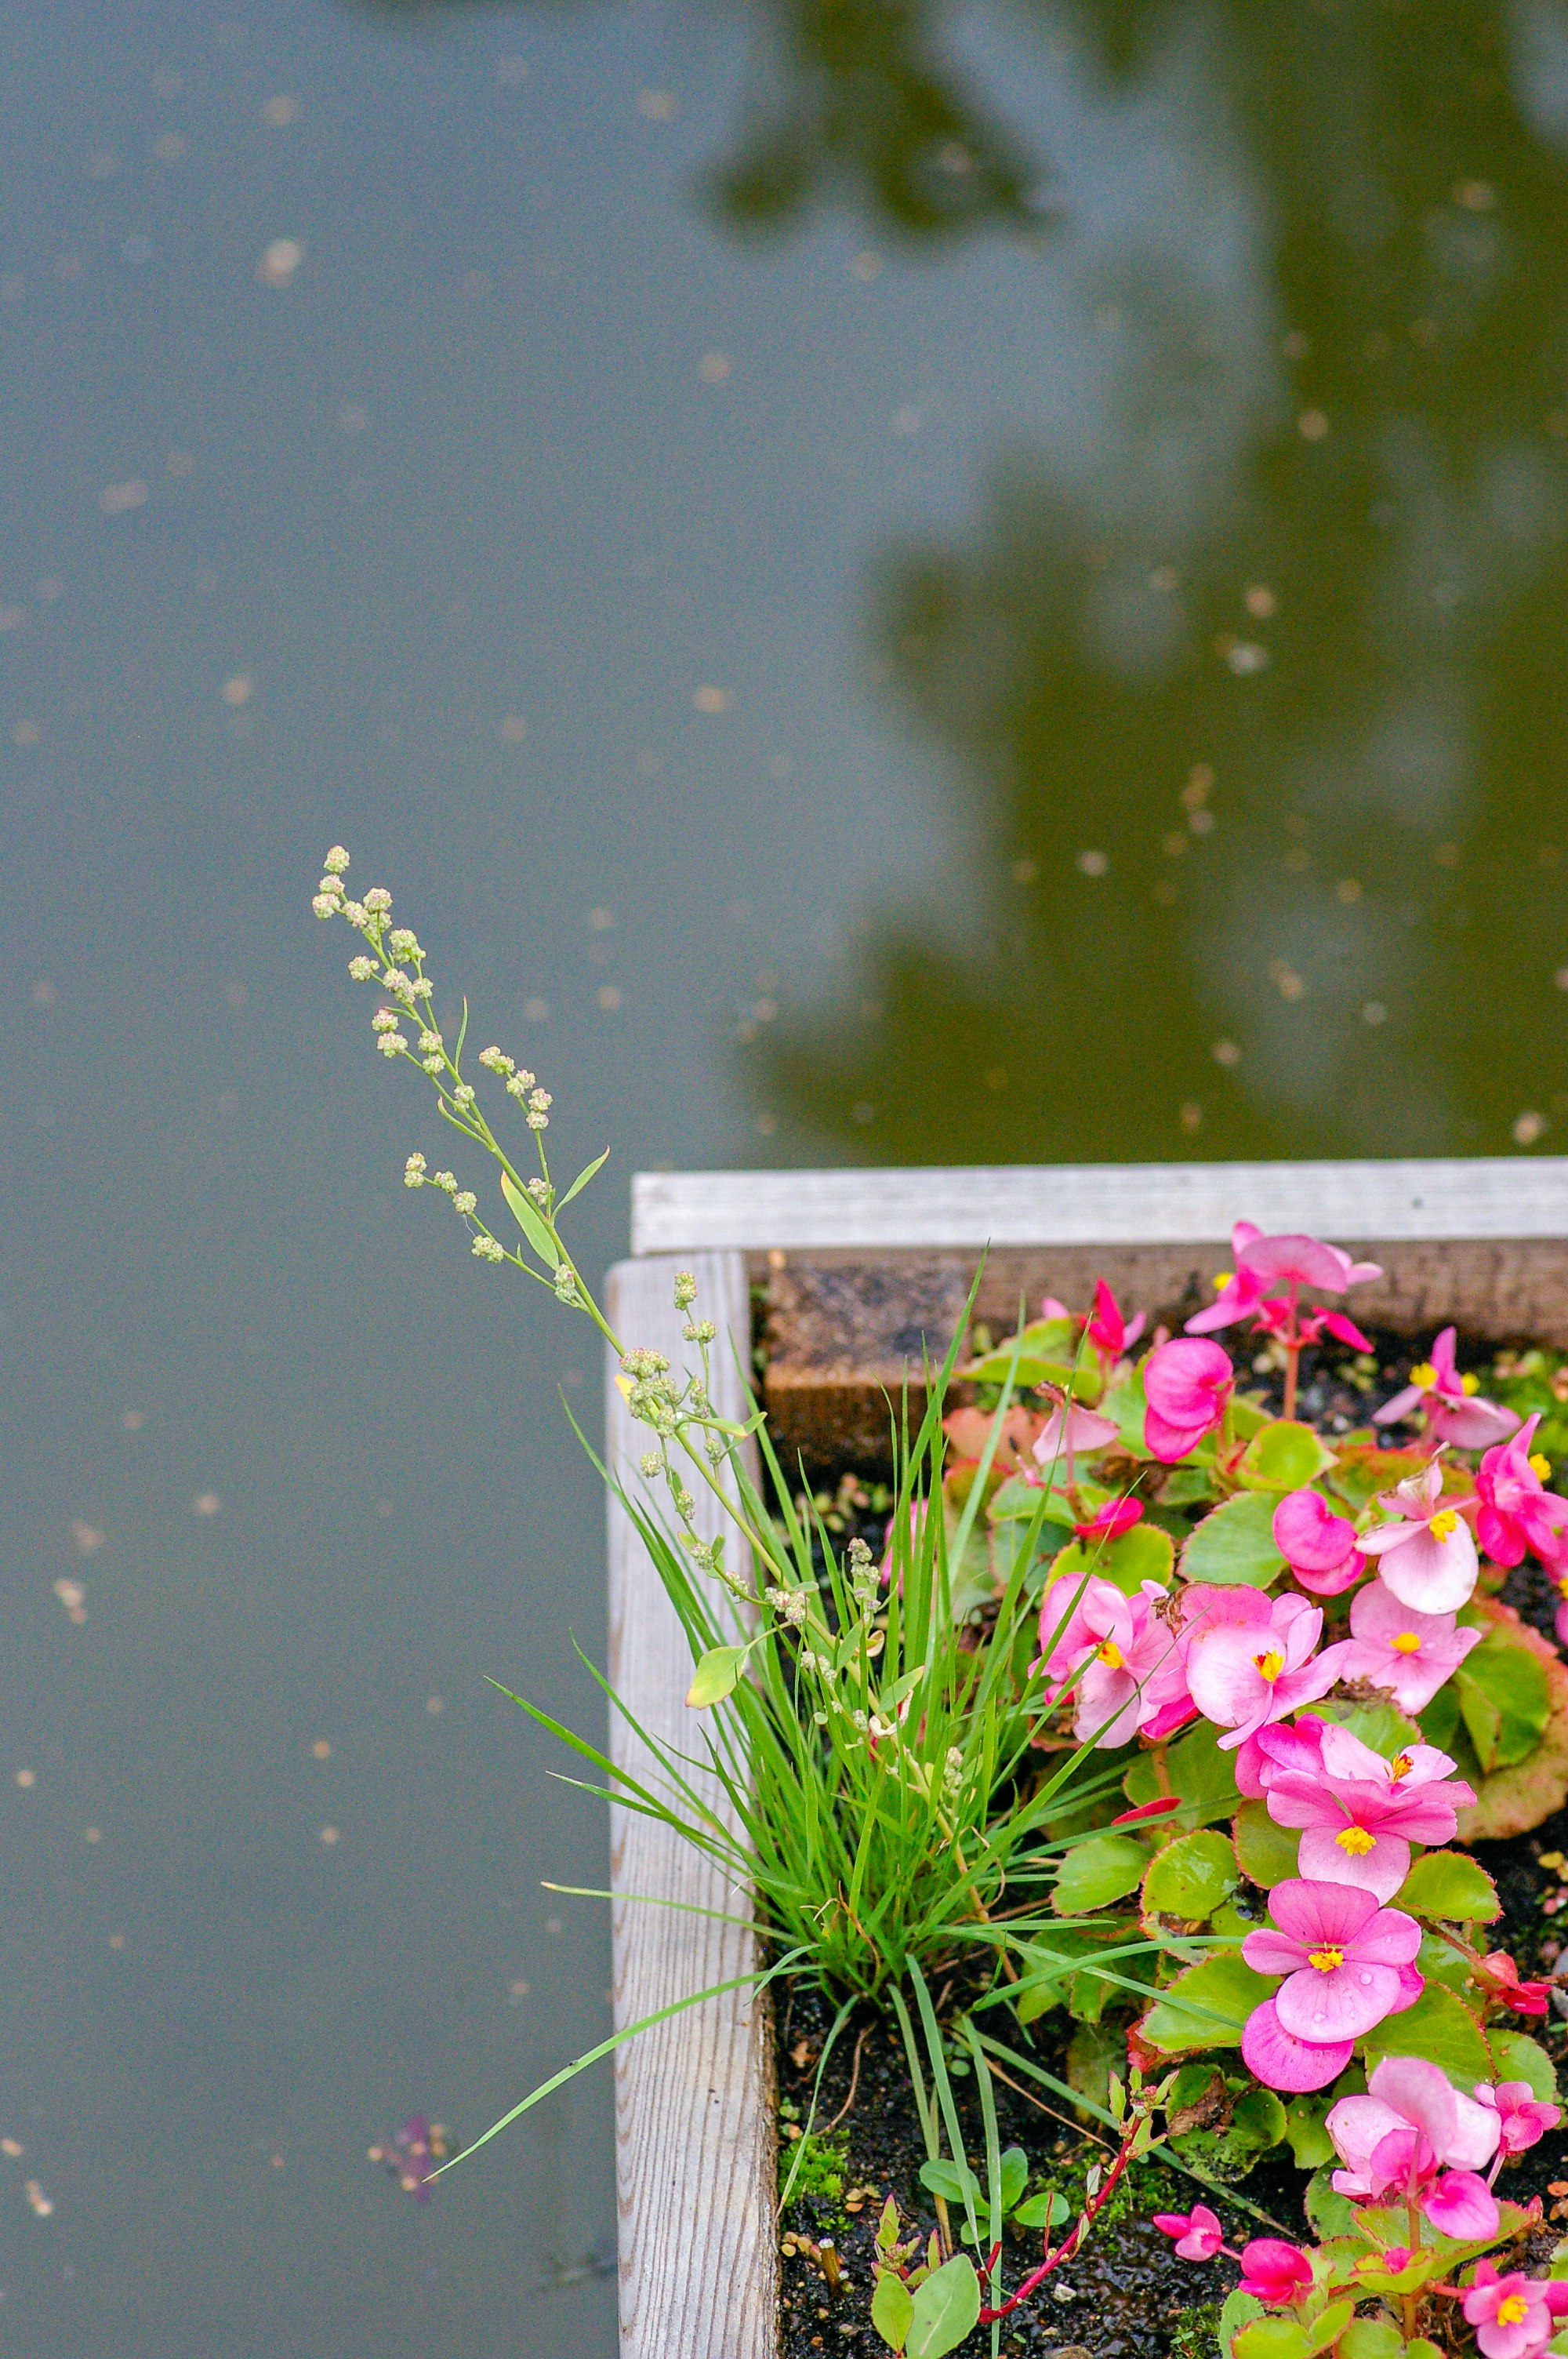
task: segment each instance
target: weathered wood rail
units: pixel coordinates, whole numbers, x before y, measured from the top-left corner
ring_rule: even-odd
[[[1568,1158],[1464,1161],[971,1169],[950,1170],[645,1174],[633,1180],[633,1258],[611,1275],[611,1321],[628,1340],[683,1358],[672,1280],[683,1266],[698,1277],[700,1309],[734,1344],[715,1353],[716,1392],[726,1415],[741,1406],[740,1365],[751,1366],[753,1287],[763,1292],[764,1395],[781,1441],[807,1454],[886,1435],[885,1397],[946,1347],[982,1253],[988,1257],[977,1314],[1000,1326],[1044,1292],[1083,1302],[1098,1274],[1150,1315],[1175,1317],[1210,1295],[1235,1217],[1327,1236],[1384,1264],[1385,1279],[1356,1293],[1357,1317],[1403,1331],[1455,1322],[1476,1341],[1541,1340],[1568,1346]],[[617,2119],[622,2359],[775,2359],[777,2282],[771,2053],[765,2007],[740,1993],[686,2012],[617,2051]],[[749,1970],[751,1937],[712,1918],[637,1902],[637,1894],[739,1916],[748,1901],[667,1831],[622,1810],[611,1821],[617,2025]],[[695,1751],[693,1720],[683,1704],[691,1662],[678,1623],[629,1520],[612,1497],[610,1508],[611,1677],[631,1714],[663,1740]],[[606,1424],[611,1462],[633,1490],[643,1440],[628,1417],[609,1366]],[[622,1721],[611,1734],[616,1760],[644,1773],[648,1756]]]

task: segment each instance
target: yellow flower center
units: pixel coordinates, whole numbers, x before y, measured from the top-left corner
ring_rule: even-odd
[[[1125,1658],[1114,1639],[1108,1638],[1098,1649],[1098,1659],[1110,1668],[1119,1669],[1123,1667]]]
[[[1336,1844],[1351,1856],[1362,1857],[1376,1848],[1376,1837],[1365,1828],[1352,1825],[1342,1830],[1336,1838]]]
[[[1465,1396],[1472,1397],[1479,1391],[1479,1379],[1472,1374],[1465,1374],[1461,1378],[1461,1389]]]
[[[1437,1382],[1437,1371],[1431,1363],[1420,1363],[1411,1369],[1411,1382],[1422,1391],[1433,1388]]]
[[[1283,1655],[1277,1650],[1271,1650],[1254,1656],[1254,1663],[1263,1679],[1271,1683],[1278,1680],[1283,1669]]]
[[[1459,1520],[1456,1511],[1450,1509],[1444,1509],[1430,1518],[1429,1527],[1433,1536],[1440,1541],[1445,1541],[1455,1531]]]
[[[1411,1757],[1409,1753],[1400,1753],[1390,1761],[1390,1782],[1399,1782],[1409,1775],[1413,1765]]]
[[[1316,1970],[1323,1973],[1329,1973],[1341,1967],[1344,1962],[1343,1948],[1333,1946],[1314,1951],[1309,1953],[1308,1963]]]
[[[1217,1292],[1222,1291],[1233,1282],[1233,1272],[1222,1271],[1215,1275],[1213,1284]]]
[[[1530,1467],[1543,1482],[1550,1476],[1552,1470],[1551,1461],[1544,1453],[1537,1451],[1530,1454],[1528,1462]]]
[[[1413,1632],[1404,1631],[1395,1635],[1390,1642],[1392,1650],[1403,1655],[1411,1655],[1419,1650],[1422,1643],[1419,1636]]]
[[[1498,2304],[1496,2315],[1498,2323],[1505,2325],[1514,2325],[1522,2321],[1528,2315],[1529,2304],[1526,2296],[1514,2294],[1504,2298]]]

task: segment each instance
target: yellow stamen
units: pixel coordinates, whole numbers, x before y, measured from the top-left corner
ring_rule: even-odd
[[[1461,1389],[1465,1396],[1473,1397],[1479,1390],[1479,1379],[1472,1374],[1465,1374],[1461,1378]]]
[[[1336,1838],[1336,1844],[1351,1856],[1364,1856],[1376,1848],[1376,1837],[1365,1828],[1352,1825],[1343,1829]]]
[[[1528,1461],[1530,1467],[1543,1482],[1550,1476],[1552,1470],[1551,1460],[1543,1452],[1532,1452]]]
[[[1227,1271],[1222,1271],[1215,1275],[1213,1284],[1217,1292],[1222,1291],[1233,1282],[1234,1274]]]
[[[1254,1663],[1263,1679],[1271,1682],[1277,1680],[1283,1669],[1283,1657],[1278,1650],[1270,1650],[1253,1657]]]
[[[1390,1761],[1390,1782],[1399,1782],[1409,1775],[1413,1765],[1410,1753],[1400,1753]]]
[[[1433,1388],[1437,1382],[1437,1371],[1431,1363],[1421,1363],[1412,1367],[1411,1373],[1411,1382],[1418,1388],[1424,1391]]]
[[[1343,1949],[1339,1947],[1327,1947],[1309,1953],[1308,1963],[1314,1968],[1325,1973],[1340,1968],[1344,1962]]]
[[[1456,1530],[1459,1519],[1456,1511],[1444,1508],[1430,1518],[1429,1528],[1434,1538],[1444,1542]]]
[[[1496,2315],[1498,2323],[1505,2325],[1514,2325],[1522,2321],[1528,2315],[1529,2302],[1524,2295],[1515,2294],[1504,2298],[1498,2304]]]
[[[1422,1642],[1419,1636],[1413,1632],[1404,1631],[1395,1635],[1390,1643],[1392,1650],[1407,1656],[1419,1651]]]
[[[1123,1667],[1125,1659],[1115,1640],[1108,1638],[1098,1649],[1098,1658],[1108,1667],[1119,1669]]]

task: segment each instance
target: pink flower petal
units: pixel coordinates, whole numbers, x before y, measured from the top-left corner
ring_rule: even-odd
[[[1287,1977],[1275,1995],[1275,2007],[1282,2027],[1304,2039],[1326,2043],[1362,2037],[1392,2012],[1400,1995],[1400,1976],[1393,1965],[1349,1960],[1325,1972],[1311,1965]]]
[[[1299,1872],[1305,1879],[1334,1881],[1357,1886],[1384,1902],[1392,1899],[1409,1874],[1411,1854],[1410,1843],[1401,1837],[1353,1827],[1337,1831],[1328,1824],[1309,1825],[1302,1834],[1299,1854]],[[1342,1840],[1345,1833],[1366,1840],[1369,1848],[1349,1849]]]
[[[1280,2022],[1272,1998],[1256,2006],[1242,2031],[1241,2050],[1243,2060],[1255,2078],[1268,2087],[1291,2093],[1305,2093],[1329,2085],[1350,2062],[1355,2048],[1352,2038],[1326,2043],[1310,2042],[1291,2035]]]
[[[1349,1946],[1380,1912],[1371,1894],[1346,1885],[1286,1878],[1273,1887],[1270,1897],[1270,1912],[1278,1927],[1309,1947]]]
[[[1497,2203],[1484,2180],[1471,2171],[1454,2171],[1445,2175],[1423,2200],[1421,2207],[1428,2220],[1444,2234],[1465,2240],[1494,2237],[1499,2233],[1499,2217]]]

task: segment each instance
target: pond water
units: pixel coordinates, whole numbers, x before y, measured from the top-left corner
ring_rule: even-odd
[[[306,906],[324,847],[341,839],[429,947],[441,995],[543,1074],[564,1159],[615,1148],[580,1224],[590,1266],[625,1250],[627,1172],[637,1165],[1553,1150],[1568,1125],[1568,12],[1546,0],[1225,0],[944,8],[935,0],[756,0],[752,7],[9,4],[0,7],[6,202],[0,237],[0,753],[7,988],[4,1753],[8,1899],[0,1993],[0,2341],[18,2359],[547,2359],[613,2349],[609,2079],[589,2075],[417,2204],[365,2157],[416,2114],[467,2136],[606,2027],[606,1914],[541,1886],[603,1881],[602,1819],[487,1674],[592,1728],[603,1630],[600,1501],[561,1403],[596,1418],[588,1335],[481,1264],[398,1168],[441,1145]]]

